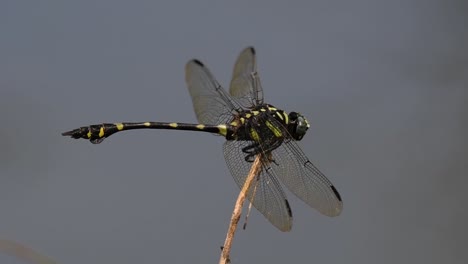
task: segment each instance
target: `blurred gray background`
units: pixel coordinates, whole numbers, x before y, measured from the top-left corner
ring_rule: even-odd
[[[197,58],[205,62],[219,81],[227,87],[236,57],[245,46],[253,45],[257,48],[259,70],[267,102],[287,111],[299,111],[309,118],[311,128],[300,144],[309,157],[336,185],[344,200],[344,211],[337,219],[322,216],[288,193],[294,214],[294,226],[290,233],[279,232],[257,211],[252,212],[247,230],[237,232],[231,258],[233,263],[467,263],[468,209],[466,205],[468,110],[468,6],[466,1],[160,1],[26,1],[5,0],[0,3],[0,239],[16,240],[47,255],[64,264],[99,263],[217,263],[238,189],[227,170],[221,149],[223,138],[201,133],[170,131],[134,131],[115,135],[98,145],[59,136],[64,131],[93,123],[127,121],[163,121],[196,122],[184,77],[184,65],[189,59]],[[1,253],[0,263],[27,263]]]

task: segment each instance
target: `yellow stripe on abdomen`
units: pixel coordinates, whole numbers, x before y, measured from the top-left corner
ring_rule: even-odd
[[[228,135],[227,134],[227,126],[225,125],[218,125],[217,127],[219,131],[219,135],[220,134],[224,136]]]
[[[100,128],[99,137],[102,138],[105,134],[104,127],[103,126]]]

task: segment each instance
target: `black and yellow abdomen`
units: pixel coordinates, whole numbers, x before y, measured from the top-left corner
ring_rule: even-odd
[[[182,130],[197,131],[213,133],[224,136],[228,134],[229,127],[225,125],[217,125],[191,124],[170,122],[172,123],[164,122],[124,122],[122,123],[106,123],[86,126],[62,133],[63,136],[69,136],[76,139],[82,138],[90,140],[92,143],[97,144],[102,142],[106,138],[115,133],[126,130],[143,129],[159,129]]]

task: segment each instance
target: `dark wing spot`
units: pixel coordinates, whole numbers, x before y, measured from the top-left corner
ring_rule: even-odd
[[[285,203],[288,211],[288,215],[292,218],[292,212],[291,208],[287,199],[285,199]]]
[[[198,59],[194,59],[193,61],[194,63],[199,65],[200,66],[204,67],[204,64],[200,61]]]
[[[341,197],[336,188],[332,185],[330,186],[335,195],[341,203],[341,200],[342,202]]]
[[[255,49],[253,48],[255,47],[249,47],[251,52],[252,52],[253,55],[257,54],[256,53]]]

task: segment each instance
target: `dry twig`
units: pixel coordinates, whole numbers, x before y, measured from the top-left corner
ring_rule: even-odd
[[[13,256],[19,259],[29,263],[38,264],[55,264],[55,261],[47,257],[32,249],[25,246],[14,241],[8,240],[0,240],[0,252]]]
[[[219,264],[226,264],[230,262],[229,256],[233,238],[241,215],[243,204],[245,200],[248,191],[252,183],[256,176],[260,173],[261,169],[261,161],[262,155],[258,154],[252,166],[248,176],[240,192],[238,197],[232,214],[231,219],[226,238],[222,251],[220,259]]]

